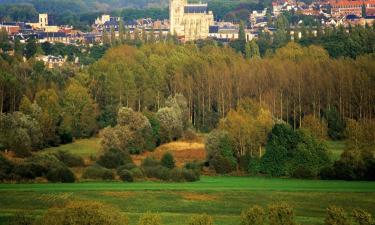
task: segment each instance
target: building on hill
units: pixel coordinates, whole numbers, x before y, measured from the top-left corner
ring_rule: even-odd
[[[53,26],[49,24],[48,15],[49,14],[39,14],[39,18],[37,23],[26,23],[29,25],[35,30],[41,30],[45,32],[58,32],[60,28],[57,26]]]
[[[331,9],[331,13],[332,17],[345,17],[349,15],[354,15],[360,17],[364,16],[363,15],[363,7],[365,7],[365,12],[369,12],[375,9],[375,0],[332,0],[330,3]]]
[[[207,4],[188,4],[186,0],[170,0],[170,8],[169,6],[170,14],[170,30],[171,34],[177,36],[184,41],[188,41],[202,39],[206,39],[209,35],[209,27],[214,24],[214,17],[212,11],[208,11],[208,7]]]

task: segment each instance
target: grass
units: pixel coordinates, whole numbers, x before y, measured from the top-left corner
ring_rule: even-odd
[[[16,213],[24,211],[35,216],[41,215],[48,207],[65,202],[72,199],[94,200],[116,206],[123,212],[129,215],[131,224],[135,224],[141,214],[147,211],[156,212],[160,214],[165,225],[181,225],[186,224],[191,215],[205,213],[213,216],[217,225],[234,225],[239,223],[239,216],[242,209],[252,205],[257,204],[265,207],[270,204],[282,201],[287,202],[295,208],[298,221],[303,224],[322,224],[326,208],[332,204],[341,206],[348,210],[358,207],[363,208],[375,215],[375,182],[356,182],[334,181],[281,179],[254,177],[202,177],[201,181],[193,183],[163,183],[157,182],[125,183],[115,182],[60,184],[0,184],[0,223]]]
[[[42,153],[46,153],[60,151],[58,150],[65,151],[66,151],[79,156],[86,158],[88,158],[92,156],[96,156],[100,151],[100,138],[92,138],[88,139],[82,139],[76,140],[72,143],[55,147],[48,148],[42,151]]]

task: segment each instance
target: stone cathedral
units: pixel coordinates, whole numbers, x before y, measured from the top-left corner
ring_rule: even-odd
[[[170,31],[172,35],[176,35],[186,41],[201,39],[206,39],[209,34],[209,28],[214,22],[214,17],[212,12],[208,10],[207,4],[188,4],[187,0],[170,0]]]

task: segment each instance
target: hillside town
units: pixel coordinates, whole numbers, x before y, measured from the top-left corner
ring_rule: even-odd
[[[154,20],[150,18],[140,18],[136,20],[128,21],[124,21],[119,17],[114,17],[104,14],[96,19],[92,26],[92,31],[88,32],[84,32],[76,29],[72,26],[59,24],[59,25],[49,23],[49,15],[41,13],[37,22],[33,21],[24,21],[0,22],[0,29],[5,29],[9,36],[13,39],[19,38],[23,42],[32,37],[36,39],[41,43],[46,42],[54,43],[59,42],[66,44],[76,44],[100,42],[103,40],[103,31],[110,33],[112,28],[118,38],[122,25],[124,30],[129,31],[133,39],[136,32],[146,31],[147,34],[162,35],[167,37],[168,33],[175,35],[182,41],[188,41],[211,38],[224,42],[238,38],[239,23],[230,21],[215,21],[213,13],[209,9],[207,4],[188,4],[186,0],[171,0],[170,7],[169,20]],[[318,0],[308,4],[293,0],[279,0],[272,2],[272,9],[265,8],[259,11],[253,11],[248,17],[246,33],[247,41],[257,37],[257,33],[261,30],[271,31],[275,30],[271,22],[285,12],[291,12],[302,15],[312,16],[319,21],[322,26],[340,26],[359,25],[363,26],[373,24],[375,17],[375,0]]]
[[[0,30],[7,32],[9,38],[13,41],[17,39],[22,43],[26,43],[31,37],[39,43],[62,43],[66,45],[82,45],[103,44],[106,38],[121,38],[136,39],[141,37],[147,39],[165,39],[169,36],[173,36],[181,42],[210,39],[224,43],[228,43],[239,38],[240,22],[214,20],[215,16],[206,3],[191,4],[184,0],[170,0],[169,19],[159,20],[154,20],[150,18],[142,18],[126,21],[119,17],[103,14],[96,19],[91,26],[91,31],[85,32],[68,25],[60,24],[51,24],[49,19],[50,15],[41,12],[37,21],[24,21],[0,22]],[[276,20],[281,16],[287,13],[313,18],[319,27],[310,27],[312,35],[317,35],[318,30],[327,27],[342,27],[370,25],[374,23],[375,15],[375,0],[317,0],[309,4],[294,0],[277,0],[272,3],[272,7],[256,11],[252,11],[245,22],[244,32],[247,41],[258,38],[260,32],[265,32],[271,35],[280,28],[274,25]],[[60,66],[64,63],[64,58],[56,56],[47,56],[41,58],[49,67]],[[302,32],[299,26],[303,26],[301,20],[287,28],[292,40],[296,38],[301,38]]]

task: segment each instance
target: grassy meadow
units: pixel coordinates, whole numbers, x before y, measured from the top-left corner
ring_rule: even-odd
[[[152,182],[130,183],[113,182],[62,184],[0,184],[0,222],[5,223],[11,215],[23,211],[34,216],[39,216],[49,207],[74,199],[85,200],[95,200],[115,206],[119,208],[130,217],[130,222],[135,225],[140,215],[148,211],[159,213],[165,225],[184,225],[189,217],[194,214],[206,213],[213,216],[217,225],[233,225],[238,224],[241,210],[249,206],[256,204],[263,206],[281,201],[290,203],[295,209],[298,221],[304,224],[322,224],[326,208],[330,205],[338,205],[350,210],[357,207],[363,208],[375,214],[375,182],[321,181],[265,178],[255,177],[202,177],[201,181],[192,183],[168,183]]]

